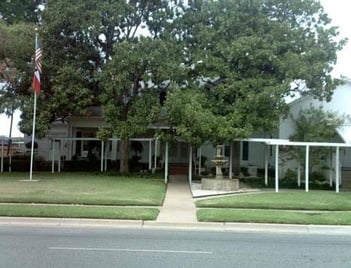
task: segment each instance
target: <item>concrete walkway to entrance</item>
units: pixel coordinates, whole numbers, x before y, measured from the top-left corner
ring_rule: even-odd
[[[160,223],[197,223],[196,209],[187,178],[183,176],[170,176],[169,182],[168,182],[166,194],[163,206],[160,210],[160,212],[156,221]]]

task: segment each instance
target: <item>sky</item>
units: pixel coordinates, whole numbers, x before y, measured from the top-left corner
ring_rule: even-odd
[[[351,78],[351,33],[350,20],[351,0],[320,0],[320,1],[324,8],[326,12],[332,20],[332,25],[340,26],[339,27],[340,36],[344,38],[345,37],[349,39],[348,43],[341,52],[338,53],[338,60],[333,72],[334,77],[340,77],[340,75],[347,76],[345,77]]]
[[[351,33],[350,20],[351,0],[320,0],[326,12],[332,20],[332,25],[339,26],[340,37],[349,39],[348,43],[343,50],[338,53],[338,60],[333,72],[333,77],[347,76],[345,77],[351,78]],[[0,136],[2,135],[9,136],[10,123],[10,119],[5,116],[6,115],[0,114]],[[17,124],[19,120],[20,112],[16,112],[14,117],[14,121],[12,133],[12,137],[19,137],[24,135],[19,131]]]

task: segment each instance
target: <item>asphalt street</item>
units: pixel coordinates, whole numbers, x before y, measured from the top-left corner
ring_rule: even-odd
[[[148,229],[92,227],[0,226],[0,267],[38,267],[180,267],[322,267],[351,267],[351,236],[306,234],[256,233],[248,233],[200,230]]]

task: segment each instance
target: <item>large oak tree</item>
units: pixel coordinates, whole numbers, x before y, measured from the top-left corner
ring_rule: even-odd
[[[216,119],[215,125],[209,136],[215,142],[224,142],[239,138],[248,137],[254,131],[271,131],[276,125],[278,117],[286,110],[285,97],[298,93],[311,94],[318,98],[329,100],[335,87],[341,82],[330,75],[337,58],[336,54],[343,46],[345,40],[337,41],[338,35],[337,27],[330,27],[330,20],[319,3],[313,0],[271,1],[255,0],[246,1],[240,0],[225,0],[221,1],[189,1],[189,7],[180,19],[174,31],[184,43],[186,53],[184,60],[189,67],[189,76],[192,86],[186,89],[195,92],[206,99],[202,106],[204,113],[210,111]],[[187,118],[185,114],[173,113],[171,108],[170,116],[176,124],[184,124],[183,118]],[[189,132],[193,123],[189,122]]]
[[[281,1],[277,0],[242,0],[202,1],[192,0],[185,11],[184,15],[177,20],[173,32],[183,42],[184,52],[183,62],[189,69],[187,81],[189,86],[185,89],[174,91],[168,99],[166,106],[171,122],[178,129],[178,133],[188,141],[197,144],[209,138],[215,144],[231,142],[239,138],[247,138],[255,132],[274,133],[279,116],[287,113],[286,97],[296,94],[311,94],[317,98],[329,100],[335,87],[341,82],[332,78],[331,72],[337,58],[337,52],[342,49],[345,40],[338,38],[338,28],[330,26],[330,20],[317,0],[304,0]]]
[[[51,1],[42,14],[42,26],[40,30],[40,36],[43,46],[44,55],[43,60],[43,91],[40,97],[38,108],[39,114],[37,123],[42,131],[39,135],[44,135],[51,121],[59,119],[64,119],[73,113],[80,112],[83,116],[87,106],[96,105],[103,107],[106,126],[99,133],[100,137],[105,138],[114,136],[122,139],[121,162],[120,171],[128,172],[128,148],[129,138],[143,133],[148,125],[157,117],[160,93],[169,87],[170,81],[176,74],[173,61],[180,59],[175,57],[175,47],[166,31],[182,6],[175,1],[160,0],[148,1],[106,1],[78,0],[73,2],[61,1]],[[30,122],[30,112],[23,114],[28,117],[22,122]]]
[[[238,138],[245,138],[258,131],[272,131],[278,122],[277,118],[286,111],[285,97],[298,93],[309,94],[322,99],[330,99],[334,88],[340,83],[330,76],[337,52],[343,47],[344,40],[338,41],[338,29],[330,26],[330,20],[317,0],[280,1],[276,0],[189,0],[185,6],[179,1],[156,0],[152,1],[109,1],[77,0],[73,2],[58,0],[50,3],[43,13],[40,33],[44,49],[43,70],[44,91],[39,100],[39,123],[47,127],[52,120],[65,117],[77,111],[83,112],[88,105],[99,105],[103,107],[107,125],[100,135],[106,137],[114,135],[122,138],[127,142],[130,137],[143,133],[147,125],[154,120],[160,108],[158,98],[159,94],[168,94],[164,107],[170,124],[183,139],[197,146],[207,138],[214,143],[230,142]],[[124,152],[121,171],[128,171],[128,154]]]

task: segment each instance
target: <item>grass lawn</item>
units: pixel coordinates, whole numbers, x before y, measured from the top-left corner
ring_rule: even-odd
[[[39,182],[22,182],[19,180],[28,179],[30,173],[4,173],[0,175],[0,203],[8,202],[21,203],[46,203],[69,204],[111,205],[127,205],[158,206],[162,205],[165,194],[165,185],[163,180],[155,178],[125,177],[114,175],[109,175],[89,173],[33,173],[33,179],[39,179]]]
[[[329,212],[323,213],[314,212],[308,213],[289,211],[267,210],[245,209],[199,209],[197,212],[198,221],[209,222],[238,222],[261,223],[307,224],[330,225],[351,225],[351,213],[346,212],[338,213]]]
[[[200,200],[196,202],[197,207],[202,208],[197,211],[198,221],[224,222],[247,222],[270,223],[310,224],[351,225],[351,193],[344,192],[342,193],[337,193],[329,191],[311,191],[307,193],[302,191],[288,191],[276,193],[264,193],[241,195],[237,195]]]
[[[156,220],[159,210],[156,208],[136,208],[114,207],[96,207],[86,206],[64,205],[59,206],[53,205],[40,205],[18,204],[10,205],[0,204],[0,216],[19,217],[44,217],[67,218],[73,218],[116,219],[141,220]]]
[[[329,210],[333,211],[337,210],[344,211],[351,211],[351,192],[336,193],[331,191],[312,191],[308,192],[300,191],[285,191],[287,192],[271,193],[264,193],[241,195],[236,195],[200,200],[196,202],[196,206],[202,208],[249,208],[272,209],[284,209],[307,210]]]

